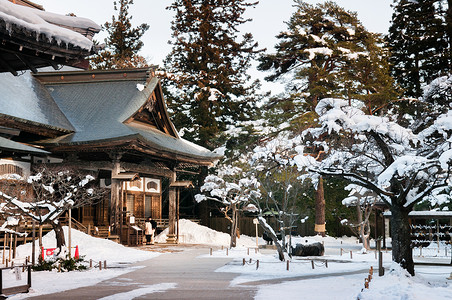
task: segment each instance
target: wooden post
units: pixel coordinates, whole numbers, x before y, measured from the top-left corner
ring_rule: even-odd
[[[226,254],[228,257],[228,248],[226,248]]]
[[[289,270],[289,266],[290,262],[288,259],[286,264],[287,264],[286,268],[288,272]]]
[[[118,212],[120,193],[120,188],[121,180],[111,178],[111,194],[110,209],[111,213],[110,220],[110,224],[113,225],[113,231],[116,235],[117,234],[118,228]],[[113,160],[112,177],[119,174],[120,172],[120,156],[117,155]]]
[[[378,240],[377,242],[377,246],[379,257],[379,262],[378,260],[379,268],[379,276],[383,276],[384,275],[383,260],[383,253],[381,251],[381,240]],[[373,270],[372,271],[373,273]]]
[[[177,188],[176,191],[176,242],[179,243],[179,233],[180,235],[179,228],[179,221],[180,217],[179,213],[180,207],[180,188]]]
[[[210,249],[210,256],[212,256],[212,251],[213,251],[211,247]]]
[[[71,258],[71,228],[72,224],[71,219],[72,219],[71,208],[69,208],[68,213],[68,219],[69,217],[68,224],[68,242],[69,254],[69,258]]]
[[[256,271],[259,267],[259,260],[257,260],[256,263]]]
[[[6,247],[6,233],[4,233],[3,242],[3,249],[2,260],[2,264],[5,264]]]
[[[124,213],[124,201],[125,185],[126,183],[125,182],[121,182],[120,189],[120,195],[119,222],[119,232],[120,230],[119,236],[119,240],[120,244],[123,244],[123,233]]]
[[[43,248],[42,239],[43,226],[41,223],[39,226],[39,237],[38,235],[39,241],[39,248],[41,249]]]
[[[35,242],[36,235],[35,228],[35,221],[33,218],[32,223],[32,265],[35,265],[35,255],[36,257]]]
[[[352,253],[352,251],[350,251],[350,259],[352,259],[353,258]]]
[[[11,252],[13,245],[13,241],[12,234],[9,234],[9,261],[13,260],[12,259],[12,250]]]
[[[102,270],[102,263],[103,262],[99,261],[99,270]]]
[[[18,238],[17,233],[16,233],[13,236],[14,240],[13,247],[13,259],[17,258],[16,257],[17,241]],[[16,226],[15,231],[17,232],[17,228]]]
[[[90,260],[90,268],[92,268],[92,262],[93,262],[91,258]]]
[[[28,287],[31,287],[31,265],[28,265],[27,276],[27,283]]]
[[[104,260],[104,269],[107,269],[107,262],[108,261]]]
[[[315,268],[314,263],[313,259],[312,261],[311,259],[311,266],[313,270]]]
[[[176,204],[177,200],[176,199],[177,197],[175,188],[170,188],[169,193],[169,232],[167,242],[170,243],[175,243],[176,241]]]

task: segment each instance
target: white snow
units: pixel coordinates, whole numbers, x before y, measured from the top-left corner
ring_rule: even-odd
[[[59,43],[63,42],[67,44],[71,44],[80,48],[90,50],[93,44],[92,41],[81,34],[71,30],[55,25],[53,24],[58,24],[66,26],[85,28],[90,28],[99,31],[100,27],[95,23],[90,20],[84,18],[65,16],[15,4],[12,3],[7,0],[0,0],[0,19],[3,19],[9,27],[13,24],[17,26],[23,27],[29,30],[37,32],[39,34],[44,34],[49,40],[54,39]]]
[[[73,248],[78,245],[80,255],[84,257],[88,262],[91,258],[95,262],[103,261],[106,260],[108,265],[112,266],[125,263],[130,263],[148,259],[156,256],[154,252],[143,251],[127,247],[106,239],[93,237],[75,229],[71,229],[71,244]],[[44,248],[52,248],[56,247],[56,240],[54,230],[43,236],[43,244]],[[18,256],[21,257],[31,256],[31,243],[28,243],[17,248]],[[64,226],[63,228],[66,241],[66,245],[68,245],[68,227]],[[38,255],[40,249],[36,249],[37,255]],[[72,255],[76,251],[72,248]]]
[[[321,241],[325,246],[325,255],[321,257],[293,258],[289,260],[289,270],[287,270],[287,262],[278,261],[276,250],[260,249],[258,253],[253,249],[256,245],[254,238],[243,236],[239,239],[241,247],[216,251],[200,256],[204,259],[224,257],[234,260],[215,271],[238,274],[231,282],[231,286],[264,280],[279,280],[274,284],[259,285],[255,299],[273,299],[277,297],[287,299],[392,299],[404,299],[408,300],[427,299],[444,300],[449,299],[452,291],[450,283],[447,279],[452,271],[452,266],[435,267],[423,266],[416,266],[417,275],[413,278],[398,266],[391,263],[391,251],[383,252],[383,260],[386,273],[382,278],[378,276],[377,261],[373,250],[362,252],[362,245],[353,237],[293,237],[293,243],[308,244]],[[88,271],[63,273],[53,272],[33,272],[33,286],[30,294],[18,294],[9,299],[21,299],[86,286],[136,270],[136,266],[103,270],[93,269]],[[82,255],[98,260],[106,259],[110,262],[131,262],[154,257],[159,254],[125,247],[109,241],[88,236],[76,230],[72,230],[72,245],[78,244]],[[229,235],[215,231],[187,220],[180,220],[180,233],[185,236],[185,243],[224,246],[229,245]],[[101,299],[131,299],[150,294],[153,297],[160,297],[152,293],[162,293],[169,289],[178,289],[177,284],[169,282],[159,284],[139,286],[134,290],[115,294]],[[364,289],[364,279],[372,265],[375,273],[368,289]],[[4,284],[10,284],[15,280],[15,272],[3,272]],[[54,235],[50,233],[43,237],[45,247],[54,247]],[[30,245],[18,246],[19,255],[23,257],[30,255]],[[445,254],[445,247],[451,247],[442,244],[440,252]],[[155,239],[166,239],[164,232]],[[415,256],[415,260],[433,258]],[[450,261],[450,251],[448,255],[441,258]],[[312,268],[310,259],[314,259],[315,269]],[[26,281],[26,275],[22,274],[21,282]],[[259,269],[255,268],[259,259]],[[242,266],[243,258],[247,262]],[[433,244],[432,253],[436,250]],[[324,260],[328,260],[327,268]],[[265,242],[259,239],[261,245]],[[67,226],[65,232],[67,237]]]
[[[198,224],[189,220],[181,219],[179,222],[179,230],[180,242],[183,244],[203,244],[215,246],[223,246],[228,247],[230,244],[230,235],[226,233],[216,231],[204,226]],[[241,235],[237,240],[237,247],[252,247],[256,245],[256,239],[243,235]],[[154,240],[158,243],[166,243],[167,236],[169,231],[168,227],[158,235]]]
[[[163,283],[159,284],[151,285],[139,288],[128,292],[120,293],[105,297],[98,299],[101,300],[125,300],[134,299],[141,296],[149,294],[154,293],[162,292],[169,289],[176,288],[176,284],[174,283]]]
[[[137,83],[136,87],[139,91],[143,91],[145,87],[145,85],[138,83]]]
[[[80,254],[88,262],[91,258],[95,264],[101,261],[107,261],[107,269],[100,270],[95,268],[85,271],[76,271],[63,273],[44,271],[32,273],[32,288],[30,294],[18,294],[8,299],[23,299],[31,296],[35,296],[58,292],[70,289],[93,285],[101,281],[118,276],[136,270],[137,267],[130,267],[129,264],[139,261],[150,259],[159,255],[159,253],[129,248],[108,240],[90,236],[72,228],[71,233],[73,247],[78,246]],[[31,256],[31,243],[18,246],[17,253],[16,264],[20,264],[24,262],[26,256]],[[56,247],[55,235],[53,231],[43,236],[43,244],[44,248],[52,248]],[[4,287],[18,284],[13,277],[13,272],[4,272]],[[151,286],[141,291],[146,293],[157,292],[166,289],[171,288],[170,284],[160,286]],[[68,232],[68,227],[63,227],[67,244]],[[38,244],[36,240],[36,255],[39,255]],[[25,272],[22,276],[22,281],[26,280]],[[72,249],[73,256],[76,249]]]

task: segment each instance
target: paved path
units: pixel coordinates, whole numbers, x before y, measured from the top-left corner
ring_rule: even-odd
[[[143,268],[109,279],[92,286],[84,287],[53,294],[49,294],[29,298],[34,300],[41,299],[49,300],[54,299],[101,299],[105,300],[154,299],[253,299],[260,284],[277,284],[288,281],[321,278],[328,276],[340,276],[356,274],[367,274],[367,269],[345,272],[315,275],[315,274],[250,282],[232,287],[229,286],[231,281],[240,274],[220,272],[214,271],[232,261],[232,258],[198,258],[199,255],[208,254],[209,248],[198,248],[186,249],[182,251],[163,254],[152,259],[135,264]],[[156,287],[162,287],[162,291],[156,292]]]
[[[120,294],[140,290],[142,295],[134,299],[253,299],[256,292],[257,286],[242,286],[228,287],[231,280],[239,274],[219,272],[213,271],[233,260],[226,258],[213,258],[205,259],[196,257],[209,252],[205,249],[192,249],[181,252],[161,255],[155,258],[136,264],[145,267],[135,271],[101,282],[95,285],[66,291],[29,298],[34,300],[41,299],[98,299],[109,296],[113,299],[132,299],[131,294]],[[152,289],[152,285],[163,283],[176,283],[175,287],[156,293],[148,292],[142,287],[147,287]]]

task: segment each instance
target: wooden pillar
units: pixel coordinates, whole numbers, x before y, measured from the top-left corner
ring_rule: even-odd
[[[124,194],[125,186],[124,188],[125,182],[121,182],[120,200],[119,211],[119,243],[122,244],[123,242],[122,236],[124,219],[124,208],[123,210],[124,204]]]
[[[36,253],[35,246],[36,232],[35,228],[36,226],[36,222],[33,218],[32,223],[32,265],[34,266],[36,262],[35,259]]]
[[[69,258],[71,257],[71,249],[72,245],[71,236],[72,218],[72,216],[71,209],[72,211],[71,207],[68,211],[68,242]]]
[[[171,183],[175,182],[176,180],[176,174],[174,171],[173,174],[171,178],[169,184],[170,184],[169,193],[169,233],[167,239],[167,243],[176,243],[177,241],[176,233],[177,219],[176,221],[177,215],[176,211],[177,209],[177,192],[176,187],[171,187]]]
[[[113,159],[113,164],[111,184],[111,188],[110,211],[110,224],[112,227],[112,231],[116,234],[118,234],[119,214],[120,192],[120,187],[121,181],[117,179],[112,178],[120,173],[120,162],[119,158]]]

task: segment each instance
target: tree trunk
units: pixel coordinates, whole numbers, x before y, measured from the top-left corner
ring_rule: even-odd
[[[280,261],[284,261],[285,259],[284,253],[284,249],[281,244],[277,237],[274,233],[274,231],[261,215],[258,218],[259,223],[264,230],[267,234],[272,240],[277,249],[278,254]]]
[[[232,205],[232,218],[231,231],[231,235],[230,248],[236,247],[237,229],[237,210],[236,205]]]
[[[369,250],[368,240],[366,236],[366,225],[368,225],[363,222],[363,212],[359,204],[359,199],[356,207],[357,209],[357,218],[359,226],[359,236],[363,245],[363,249],[364,248],[367,250]]]
[[[324,197],[323,178],[321,177],[320,176],[318,185],[315,196],[316,203],[315,204],[315,231],[318,235],[325,236],[325,199]]]
[[[393,204],[391,208],[391,214],[392,212],[391,221],[392,247],[392,257],[393,261],[398,263],[412,275],[414,276],[414,264],[412,255],[411,242],[411,232],[409,224],[408,214],[410,210]]]
[[[452,0],[448,0],[448,8],[446,14],[446,30],[448,34],[449,42],[449,49],[452,49]],[[449,68],[452,68],[452,58],[449,58]]]
[[[52,227],[55,232],[56,240],[57,243],[58,253],[61,253],[62,247],[66,246],[63,228],[59,222],[52,222]]]

